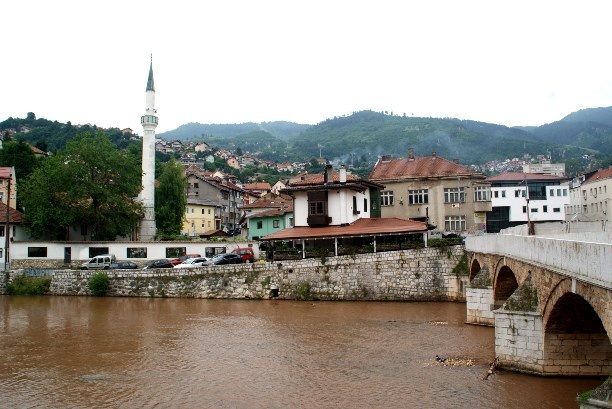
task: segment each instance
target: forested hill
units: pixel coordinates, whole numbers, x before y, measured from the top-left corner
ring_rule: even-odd
[[[171,131],[160,133],[157,136],[166,140],[179,140],[183,141],[197,139],[201,139],[207,137],[230,137],[264,131],[275,137],[282,139],[288,139],[296,136],[312,125],[299,124],[285,121],[276,121],[272,122],[263,122],[261,123],[249,122],[237,124],[212,124],[190,123],[181,126]]]

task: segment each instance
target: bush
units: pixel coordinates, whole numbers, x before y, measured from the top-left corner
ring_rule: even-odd
[[[7,294],[12,295],[43,295],[49,291],[51,281],[51,277],[38,277],[16,276],[13,280],[7,287]]]
[[[105,296],[107,293],[109,285],[109,279],[106,273],[102,272],[97,272],[89,279],[88,286],[93,296]]]
[[[432,238],[428,240],[428,247],[444,247],[464,244],[463,242],[463,238],[459,237],[455,238]]]
[[[305,281],[297,285],[296,290],[296,299],[301,301],[310,300],[311,296],[310,292],[311,290],[311,286],[309,282]]]

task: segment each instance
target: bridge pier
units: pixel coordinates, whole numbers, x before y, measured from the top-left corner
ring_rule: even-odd
[[[610,359],[612,355],[612,349],[607,334],[599,332],[591,333],[563,333],[547,332],[543,324],[543,317],[538,312],[514,311],[507,311],[500,309],[495,311],[495,351],[501,367],[508,369],[542,375],[567,376],[608,376],[612,371],[612,365]]]
[[[495,326],[493,288],[490,286],[479,288],[481,287],[468,286],[470,287],[466,287],[466,295],[467,323],[490,326]]]

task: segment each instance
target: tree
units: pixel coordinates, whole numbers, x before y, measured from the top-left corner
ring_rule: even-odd
[[[157,185],[155,191],[155,215],[158,236],[177,236],[181,233],[186,207],[186,193],[187,182],[183,174],[183,169],[181,165],[172,160],[161,165],[161,172],[157,180]]]
[[[91,232],[91,240],[113,240],[118,236],[128,236],[142,219],[142,205],[136,198],[141,189],[141,168],[137,158],[126,151],[118,151],[108,138],[99,132],[95,134],[86,132],[79,135],[62,150],[52,157],[44,161],[40,167],[36,168],[25,182],[21,193],[26,216],[30,222],[33,237],[42,237],[48,235],[52,237],[65,238],[67,229],[72,226],[86,225]]]
[[[22,141],[11,141],[3,144],[0,150],[0,166],[14,166],[15,168],[16,177],[19,183],[24,180],[29,176],[39,163],[36,156],[29,145]]]

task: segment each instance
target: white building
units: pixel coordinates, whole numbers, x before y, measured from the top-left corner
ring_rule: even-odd
[[[569,188],[567,178],[556,176],[537,174],[510,172],[486,178],[491,184],[491,191],[492,211],[487,214],[487,232],[492,233],[498,232],[502,229],[532,222],[565,221],[565,206],[570,203]]]
[[[540,163],[535,163],[525,164],[523,167],[523,173],[529,173],[540,174],[557,176],[564,177],[565,175],[565,163],[553,163],[545,160]]]

